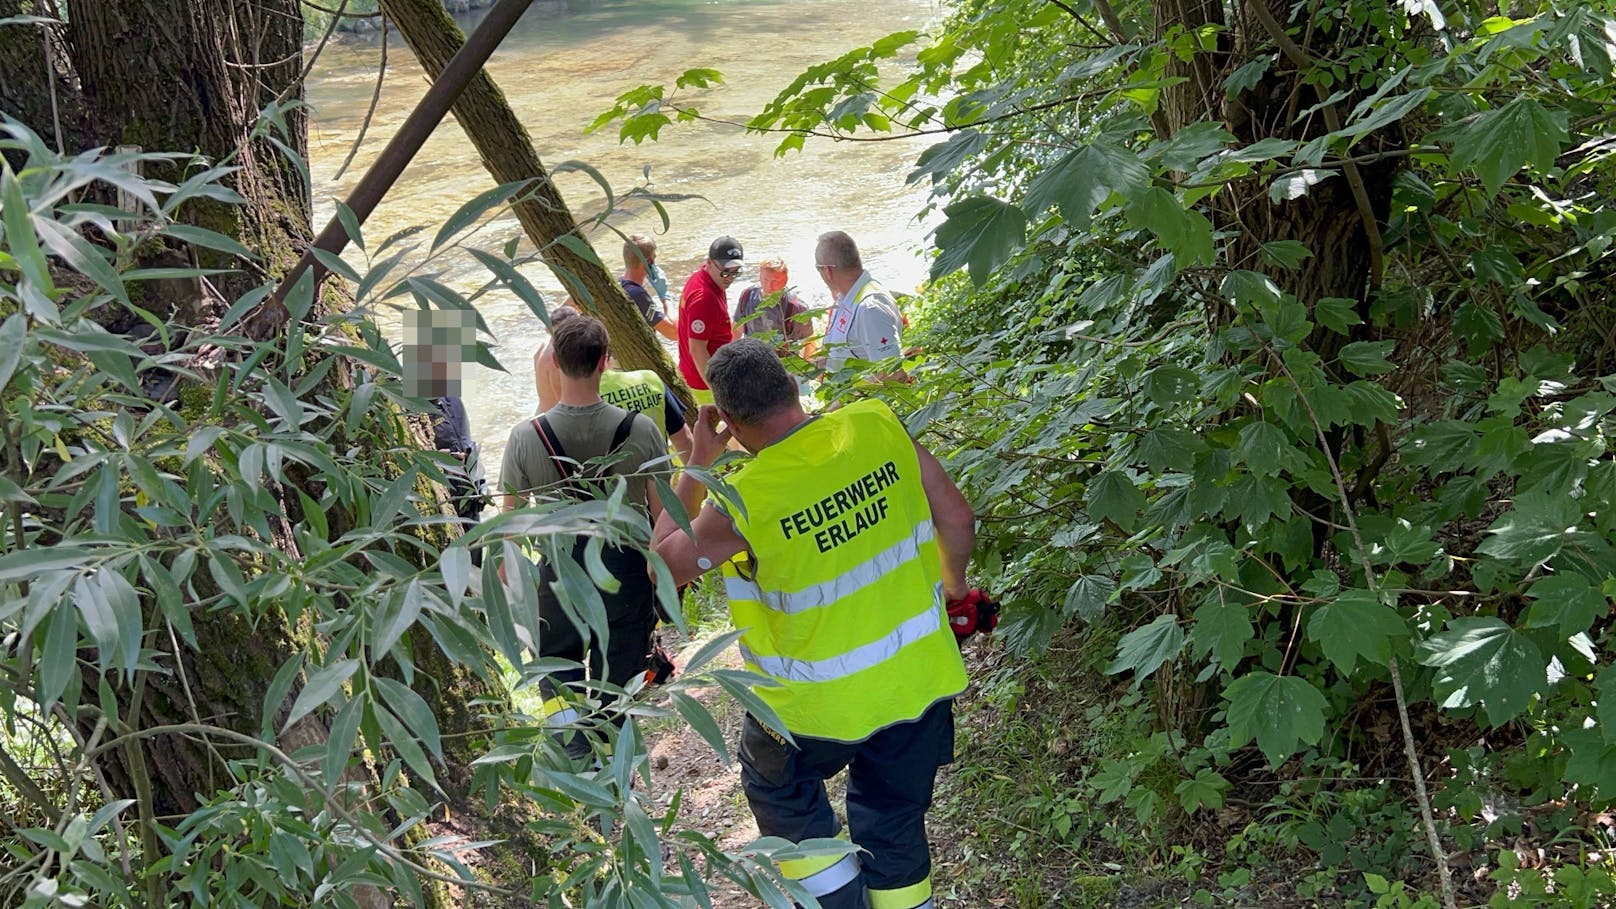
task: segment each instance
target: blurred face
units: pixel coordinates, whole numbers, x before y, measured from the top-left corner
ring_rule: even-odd
[[[764,294],[772,294],[783,289],[787,281],[787,272],[764,267],[759,271],[759,280],[761,289]]]

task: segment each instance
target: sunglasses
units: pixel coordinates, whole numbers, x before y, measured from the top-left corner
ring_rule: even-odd
[[[730,268],[722,269],[720,275],[726,278],[733,278],[738,276],[742,270],[741,267]]]

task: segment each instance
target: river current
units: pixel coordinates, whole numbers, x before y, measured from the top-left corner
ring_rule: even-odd
[[[914,219],[925,200],[923,187],[905,181],[926,140],[834,143],[810,138],[804,151],[774,157],[778,136],[746,135],[737,125],[703,122],[667,126],[658,142],[619,144],[616,125],[588,135],[584,130],[620,93],[644,83],[669,85],[687,68],[704,67],[722,71],[724,84],[680,94],[706,116],[740,123],[758,111],[805,68],[902,29],[924,29],[942,14],[937,4],[923,0],[592,0],[570,3],[538,0],[488,63],[488,70],[524,122],[546,167],[577,159],[599,170],[617,193],[648,182],[656,192],[704,197],[669,204],[670,228],[651,210],[615,212],[608,220],[622,232],[653,234],[674,301],[686,277],[700,265],[712,238],[727,233],[743,242],[748,265],[730,291],[731,306],[743,288],[757,280],[755,262],[774,254],[786,259],[792,283],[813,307],[829,306],[829,295],[813,269],[814,240],[823,230],[845,229],[859,242],[867,267],[893,290],[910,291],[924,278],[927,263],[920,257],[930,226]],[[327,46],[309,77],[311,175],[316,197],[317,226],[324,223],[424,93],[427,80],[397,34],[388,39],[386,73],[376,114],[353,162],[339,179],[336,174],[366,116],[383,50],[378,36]],[[536,409],[530,355],[545,337],[542,323],[513,295],[496,291],[477,301],[504,373],[471,364],[463,374],[463,394],[490,479],[495,480],[506,437]],[[464,203],[494,184],[453,117],[444,120],[363,229],[371,247],[397,230],[422,225],[421,246]],[[422,266],[462,292],[474,291],[489,276],[468,254],[453,251]],[[601,210],[605,196],[589,176],[567,172],[556,181],[578,217]],[[509,214],[489,220],[466,244],[494,251],[522,232]],[[604,228],[589,237],[614,275],[621,269],[621,239]],[[523,271],[552,304],[560,299],[560,284],[537,262]],[[363,256],[350,250],[348,260],[362,266]],[[475,19],[460,19],[468,33]]]

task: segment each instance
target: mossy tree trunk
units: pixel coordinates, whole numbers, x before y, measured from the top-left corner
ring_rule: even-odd
[[[573,247],[556,241],[569,235],[586,244],[569,209],[541,161],[522,122],[484,68],[470,83],[453,106],[453,113],[497,184],[533,180],[533,190],[514,208],[525,233],[571,297],[597,314],[607,327],[615,360],[628,369],[654,369],[688,404],[692,403],[685,385],[642,316],[601,261],[583,256]],[[429,75],[436,80],[466,39],[440,0],[382,0],[381,8],[400,32]]]
[[[94,144],[135,146],[145,151],[193,151],[209,161],[239,168],[228,182],[247,202],[235,206],[206,200],[187,206],[183,218],[237,239],[275,270],[310,239],[310,191],[306,173],[306,115],[302,108],[303,22],[298,0],[256,0],[250,4],[210,0],[68,0],[74,68],[81,84]],[[191,252],[201,264],[243,269],[238,275],[223,277],[218,289],[227,301],[263,281],[263,272],[237,261],[220,261],[224,254],[197,249]],[[262,111],[276,124],[265,130],[258,122]]]
[[[224,181],[246,201],[237,205],[201,199],[185,203],[180,217],[236,239],[262,258],[252,263],[199,247],[175,247],[142,255],[231,270],[211,278],[212,290],[195,281],[153,282],[140,302],[182,334],[217,318],[223,306],[287,268],[312,239],[304,113],[295,105],[302,97],[302,15],[299,0],[67,0],[68,25],[51,34],[68,53],[51,68],[40,45],[40,25],[0,28],[2,109],[42,135],[53,138],[60,117],[66,153],[103,146],[136,145],[149,152],[194,152],[208,165],[227,164],[236,169]],[[133,682],[113,685],[121,726],[137,729],[201,722],[257,737],[262,724],[265,696],[278,669],[289,660],[319,645],[307,623],[282,614],[248,617],[226,610],[195,608],[190,615],[198,646],[193,650],[172,634],[149,633],[143,644],[162,671],[137,674]],[[147,816],[172,818],[197,810],[200,800],[232,780],[227,762],[248,755],[251,747],[178,734],[142,738],[140,748],[107,750],[98,768],[117,797],[140,798]],[[415,679],[436,712],[445,739],[464,744],[477,716],[466,702],[491,693],[446,660],[424,635]],[[324,740],[324,725],[313,715],[283,734],[279,743],[287,753]],[[286,519],[273,542],[291,552],[290,526],[302,516],[291,469],[280,497]],[[0,14],[49,14],[31,0],[0,0]],[[205,571],[192,577],[196,604],[212,599]],[[325,393],[347,382],[348,372],[339,366],[314,393]],[[149,627],[161,625],[153,585],[144,604]],[[183,166],[148,176],[180,182]],[[449,779],[469,779],[469,768],[450,766]],[[268,726],[279,730],[290,696]],[[431,445],[419,425],[411,434],[418,444]],[[332,534],[340,534],[343,518],[332,515]],[[267,131],[260,120],[265,111],[277,124]],[[30,59],[13,57],[12,50],[29,51]]]
[[[298,0],[258,0],[250,4],[186,0],[67,0],[67,25],[0,28],[5,111],[52,141],[60,134],[64,152],[130,144],[144,151],[192,151],[210,163],[227,161],[237,169],[228,182],[247,201],[240,206],[202,200],[183,209],[183,218],[238,239],[273,266],[309,237],[309,189],[300,163],[253,129],[261,109],[300,98],[302,23]],[[308,635],[281,616],[252,622],[231,612],[196,610],[191,617],[198,645],[194,651],[172,635],[150,634],[144,642],[163,671],[139,674],[132,683],[114,685],[120,723],[131,730],[205,721],[257,736],[268,686],[283,662],[308,648]],[[143,798],[145,809],[162,818],[184,815],[232,777],[225,762],[246,755],[246,748],[175,735],[144,738],[141,748],[107,750],[98,768],[118,795]],[[141,303],[181,331],[217,314],[214,308],[263,280],[262,269],[204,249],[146,250],[142,258],[233,269],[213,279],[215,293],[205,293],[198,281],[168,281],[153,284]],[[300,111],[288,110],[277,140],[301,158],[306,130]],[[53,7],[28,0],[0,0],[0,14],[50,15]],[[324,731],[313,721],[289,731],[291,749],[321,740]],[[171,172],[146,175],[179,183],[185,168],[175,165]],[[51,37],[50,55],[41,43],[41,34]],[[158,615],[155,604],[146,604],[147,616]]]
[[[70,68],[67,29],[61,24],[35,23],[0,27],[0,112],[32,127],[51,144],[63,148],[84,147],[82,99]],[[39,0],[0,0],[0,20],[28,16],[48,17],[53,11]],[[19,158],[11,161],[15,168],[22,162]]]

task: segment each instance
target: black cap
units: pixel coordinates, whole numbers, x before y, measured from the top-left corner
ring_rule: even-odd
[[[722,236],[713,241],[709,248],[708,258],[716,262],[723,268],[730,268],[741,265],[743,261],[743,253],[741,244],[732,237]]]

